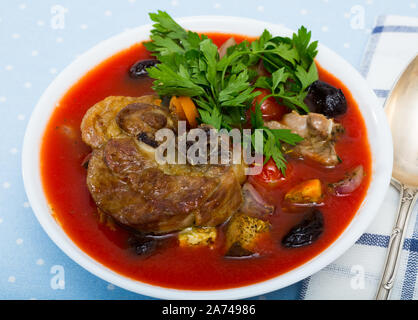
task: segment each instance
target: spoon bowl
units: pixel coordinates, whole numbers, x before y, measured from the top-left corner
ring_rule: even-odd
[[[409,187],[418,187],[418,93],[418,54],[408,66],[393,89],[386,103],[385,109],[391,129],[394,147],[394,162],[392,176],[400,182]]]

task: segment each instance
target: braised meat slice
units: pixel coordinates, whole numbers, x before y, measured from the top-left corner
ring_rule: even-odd
[[[220,165],[160,164],[155,159],[156,148],[139,138],[145,132],[151,140],[157,128],[169,127],[174,123],[168,110],[156,105],[114,97],[116,112],[111,110],[111,100],[107,99],[106,103],[95,104],[93,111],[87,113],[82,125],[83,137],[94,148],[88,165],[87,178],[87,186],[99,209],[120,223],[146,233],[165,233],[179,230],[193,226],[215,226],[224,222],[239,209],[243,201],[240,183],[243,179],[236,165]],[[121,100],[125,106],[120,108]]]
[[[160,129],[168,127],[174,130],[173,123],[170,119],[168,110],[165,108],[150,104],[144,103],[132,103],[123,108],[116,116],[116,122],[121,129],[127,134],[131,136],[138,136],[144,142],[151,145],[153,144],[147,141],[155,141],[155,132]]]
[[[111,138],[130,133],[129,131],[131,122],[124,117],[131,115],[128,111],[121,116],[117,117],[119,112],[130,104],[143,104],[157,106],[161,103],[157,96],[149,95],[140,97],[110,96],[92,106],[86,113],[82,121],[81,126],[82,137],[84,142],[93,148],[98,148],[105,142]],[[117,120],[123,124],[121,128],[117,122]],[[123,129],[128,129],[128,131],[124,133]]]
[[[280,122],[274,121],[267,122],[266,126],[272,129],[288,129],[305,139],[293,147],[288,145],[289,150],[288,151],[299,156],[307,157],[326,166],[334,166],[339,163],[339,159],[335,149],[335,144],[338,137],[345,131],[341,124],[336,123],[333,119],[327,119],[324,115],[316,113],[310,113],[306,115],[300,115],[294,111],[283,116],[283,118]]]

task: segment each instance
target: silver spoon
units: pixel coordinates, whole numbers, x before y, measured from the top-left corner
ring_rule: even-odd
[[[385,104],[385,111],[387,115],[391,129],[393,139],[394,151],[394,162],[392,174],[392,183],[400,192],[400,199],[396,221],[394,228],[390,237],[387,256],[381,281],[376,296],[377,300],[387,300],[394,284],[409,218],[410,217],[418,197],[418,54],[407,67],[400,77],[390,94]]]

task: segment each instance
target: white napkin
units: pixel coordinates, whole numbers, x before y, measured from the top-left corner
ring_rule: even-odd
[[[337,260],[309,278],[304,280],[302,290],[300,294],[300,299],[374,299],[379,284],[390,235],[394,224],[399,198],[398,192],[393,186],[386,193],[385,199],[376,218],[366,232],[346,253]],[[370,38],[360,71],[370,84],[383,104],[394,83],[406,66],[418,52],[418,18],[395,16],[379,16]],[[418,231],[417,206],[409,222],[405,241],[402,252],[400,264],[395,284],[389,299],[398,300],[405,300],[416,299],[418,295]]]

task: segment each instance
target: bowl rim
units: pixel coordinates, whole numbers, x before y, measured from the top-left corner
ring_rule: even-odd
[[[156,298],[171,299],[242,299],[274,291],[290,285],[308,277],[335,260],[351,247],[363,233],[376,215],[390,181],[392,167],[393,151],[391,133],[383,110],[374,92],[357,70],[341,57],[320,43],[319,52],[316,59],[323,67],[334,75],[346,85],[357,102],[366,124],[368,138],[372,155],[372,176],[367,193],[360,208],[350,223],[335,241],[319,254],[303,264],[281,275],[254,284],[227,289],[209,290],[188,290],[168,288],[143,282],[129,278],[114,271],[98,262],[81,250],[68,236],[53,216],[43,190],[40,172],[40,149],[45,127],[60,99],[82,76],[108,58],[136,43],[149,39],[150,24],[127,30],[101,42],[81,55],[61,72],[52,82],[42,95],[32,113],[25,133],[22,154],[22,172],[24,185],[29,201],[37,219],[45,231],[57,246],[74,261],[93,274],[106,281],[124,289]],[[292,31],[283,26],[253,19],[230,16],[194,16],[175,19],[187,29],[202,32],[219,32],[252,36],[258,36],[266,27],[272,34],[291,35]]]

